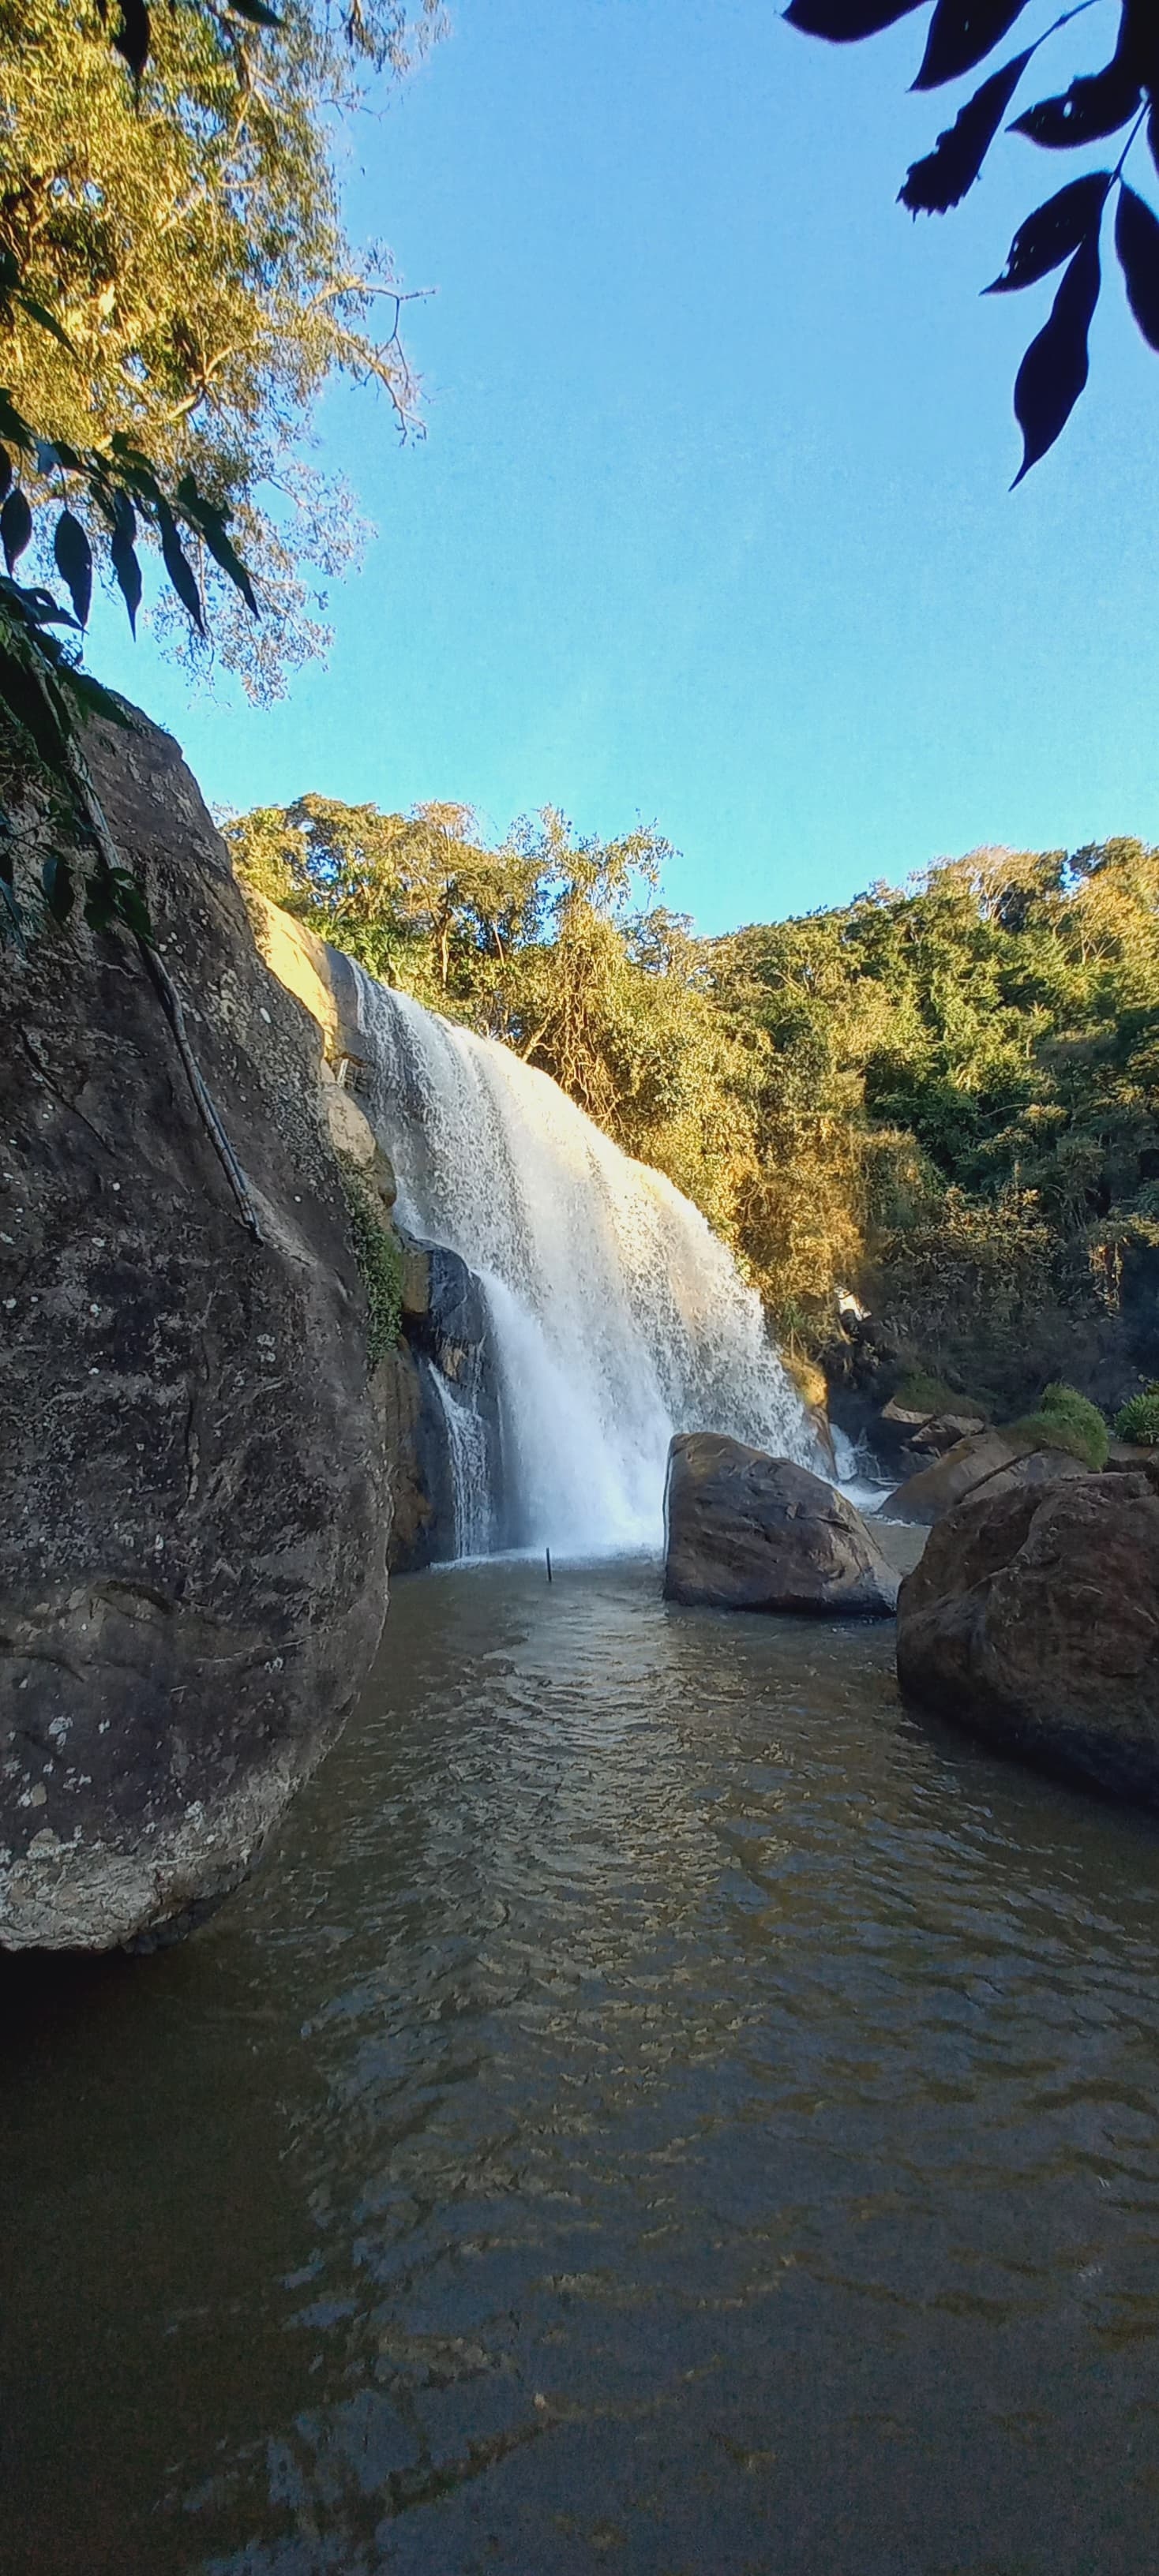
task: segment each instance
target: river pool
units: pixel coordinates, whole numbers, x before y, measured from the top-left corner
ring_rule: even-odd
[[[665,1608],[654,1565],[580,1571],[494,1563],[401,1582],[364,1708],[293,1811],[266,1871],[189,1944],[147,1960],[9,1965],[0,1979],[4,2275],[0,2330],[0,2566],[27,2576],[667,2576],[1143,2576],[1159,2563],[1159,1834],[1153,1824],[1018,1769],[900,1707],[890,1627],[830,1627]]]

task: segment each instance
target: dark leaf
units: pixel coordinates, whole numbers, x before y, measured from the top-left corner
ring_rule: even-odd
[[[1115,230],[1116,247],[1125,278],[1128,301],[1141,333],[1153,349],[1159,350],[1159,220],[1149,205],[1124,183],[1119,193]]]
[[[215,507],[201,497],[191,476],[185,476],[177,488],[177,497],[188,519],[203,539],[212,557],[234,584],[255,617],[259,615],[258,605],[248,573],[226,532],[228,513]]]
[[[994,293],[1017,290],[1036,282],[1071,255],[1090,231],[1098,229],[1112,173],[1099,171],[1072,182],[1032,213],[1020,226],[1012,242],[1003,273],[983,292]]]
[[[1088,379],[1088,333],[1100,289],[1100,265],[1097,235],[1089,235],[1075,253],[1060,283],[1049,319],[1026,352],[1019,369],[1014,392],[1014,409],[1024,437],[1024,454],[1016,485],[1057,440]]]
[[[10,884],[0,872],[0,932],[9,937],[23,954],[24,948],[23,925],[20,907]]]
[[[33,433],[13,403],[11,395],[7,390],[0,390],[0,434],[24,452],[31,454],[34,450]]]
[[[75,346],[57,319],[36,299],[21,291],[16,300],[25,312],[44,329],[49,332],[70,355],[76,356]]]
[[[26,497],[18,486],[10,490],[0,510],[0,534],[7,570],[11,577],[17,560],[27,547],[32,534],[32,513]]]
[[[1077,78],[1065,94],[1038,103],[1013,122],[1012,131],[1024,134],[1042,147],[1055,149],[1083,145],[1105,137],[1120,129],[1140,105],[1140,87],[1135,73],[1118,56],[1097,75]]]
[[[123,703],[88,673],[70,666],[63,669],[60,675],[63,686],[74,698],[78,699],[86,711],[98,715],[125,730],[135,730],[132,719]]]
[[[880,32],[920,6],[922,0],[792,0],[785,14],[787,22],[802,31],[836,42],[855,41]]]
[[[54,534],[54,556],[57,568],[69,591],[77,620],[82,628],[87,624],[91,600],[93,565],[90,543],[83,527],[67,507],[59,518]]]
[[[151,33],[148,7],[145,0],[120,0],[120,20],[112,42],[128,66],[134,81],[138,86],[150,51]]]
[[[1148,119],[1147,131],[1149,147],[1157,170],[1159,172],[1159,109],[1153,104]]]
[[[962,108],[953,126],[940,134],[934,151],[910,167],[899,198],[915,215],[918,211],[943,212],[958,204],[979,176],[982,164],[1033,50],[1028,49],[990,77]]]
[[[1027,0],[939,0],[930,26],[924,58],[912,87],[916,90],[929,89],[959,77],[976,66],[1001,41],[1027,4]]]
[[[200,632],[205,632],[200,594],[195,576],[182,547],[178,531],[170,510],[164,502],[158,504],[158,522],[163,560],[171,583]]]
[[[0,445],[0,501],[5,496],[12,484],[13,470],[11,460],[6,450]]]
[[[115,519],[110,550],[114,573],[125,601],[132,633],[135,638],[137,613],[142,594],[142,575],[135,549],[136,520],[132,505],[124,491],[115,490],[110,498]]]
[[[264,0],[226,0],[231,14],[239,15],[251,23],[268,28],[278,28],[284,23],[282,18],[264,4]]]
[[[127,871],[102,867],[89,879],[85,905],[85,918],[90,928],[99,931],[107,930],[114,921],[121,921],[138,936],[148,940],[152,935],[152,927],[147,907],[134,880]]]
[[[1154,6],[1154,0],[1124,0],[1123,15],[1118,51],[1137,73],[1141,85],[1154,94],[1159,84],[1159,21]]]
[[[67,860],[59,855],[51,855],[45,860],[42,871],[42,883],[49,912],[56,921],[63,924],[73,909],[75,898],[75,886],[71,869]]]

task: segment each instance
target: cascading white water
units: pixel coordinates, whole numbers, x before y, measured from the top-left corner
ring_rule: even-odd
[[[481,1278],[487,1297],[499,1387],[506,1527],[514,1540],[575,1555],[653,1545],[661,1536],[667,1445],[673,1430],[721,1430],[816,1467],[818,1452],[801,1404],[765,1331],[760,1303],[700,1214],[662,1175],[622,1154],[549,1079],[499,1044],[475,1035],[359,973],[359,1011],[369,1068],[367,1111],[396,1167],[399,1222],[418,1236],[451,1246]],[[469,1552],[460,1504],[460,1551]]]

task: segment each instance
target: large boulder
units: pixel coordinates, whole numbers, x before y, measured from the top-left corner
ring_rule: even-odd
[[[885,1616],[893,1612],[899,1581],[868,1524],[840,1492],[804,1468],[722,1435],[695,1433],[674,1436],[670,1446],[666,1495],[667,1544],[664,1589],[666,1598],[688,1604],[759,1611],[838,1616]]]
[[[1017,1432],[992,1430],[957,1440],[937,1462],[912,1475],[883,1507],[890,1520],[933,1526],[973,1492],[985,1490],[996,1495],[1086,1477],[1091,1470],[1065,1449],[1041,1445]]]
[[[898,1606],[897,1665],[902,1689],[936,1714],[957,1719],[1002,1746],[1139,1800],[1159,1805],[1159,1494],[1150,1478],[1117,1472],[1041,1487],[982,1491],[933,1529],[920,1563],[902,1584]]]
[[[10,1042],[3,1059],[3,1339],[0,1351],[0,1945],[99,1948],[164,1939],[193,1922],[243,1876],[288,1799],[341,1727],[375,1652],[385,1612],[386,1458],[367,1371],[366,1308],[319,1083],[320,1039],[311,1017],[262,964],[226,853],[174,742],[142,721],[129,731],[94,726],[88,756],[117,846],[144,889],[167,974],[183,1000],[191,1046],[247,1179],[261,1239],[249,1233],[202,1115],[156,982],[131,936],[72,923],[2,961]]]

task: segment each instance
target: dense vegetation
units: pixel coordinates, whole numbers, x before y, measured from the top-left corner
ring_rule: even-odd
[[[701,941],[658,900],[665,843],[643,831],[606,846],[577,839],[557,813],[516,826],[500,850],[481,847],[466,809],[432,806],[405,817],[310,797],[236,820],[228,830],[242,877],[384,977],[510,1045],[554,1076],[626,1149],[659,1165],[706,1211],[760,1287],[780,1330],[807,1350],[827,1339],[841,1286],[868,1299],[912,1358],[1009,1411],[1036,1399],[1045,1380],[1064,1377],[1120,1402],[1137,1384],[1133,1347],[1114,1320],[1149,1274],[1159,1237],[1159,852],[1127,839],[1065,855],[989,851],[937,867],[907,893],[877,886],[844,908]]]

